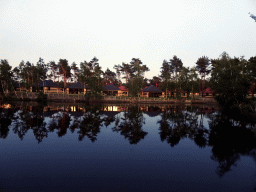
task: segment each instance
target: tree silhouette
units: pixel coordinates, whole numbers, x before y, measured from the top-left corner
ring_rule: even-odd
[[[12,86],[12,80],[13,72],[11,70],[12,66],[10,66],[7,60],[1,60],[0,65],[0,93],[3,94],[7,91],[7,92],[11,90]]]
[[[210,59],[209,61],[208,57],[204,56],[202,57],[201,57],[197,60],[196,64],[196,68],[200,75],[201,76],[200,89],[202,92],[202,97],[204,97],[205,83],[205,76],[209,74],[211,70],[209,69],[210,65]]]
[[[60,59],[58,65],[59,70],[59,74],[63,76],[64,82],[64,88],[66,88],[67,80],[67,79],[71,77],[71,68],[68,64],[68,61],[65,59]]]
[[[177,75],[180,71],[183,66],[183,64],[181,60],[175,55],[174,54],[173,59],[170,59],[170,71],[173,72],[174,72],[175,76],[174,75],[174,80],[176,80],[177,76]]]
[[[54,62],[56,61],[50,61],[49,64],[48,64],[51,71],[50,77],[54,77],[53,78],[54,83],[57,76],[58,72],[58,68],[59,66]]]

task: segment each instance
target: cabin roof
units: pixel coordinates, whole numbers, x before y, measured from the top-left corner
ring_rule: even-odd
[[[121,86],[118,88],[122,91],[128,91],[128,90],[125,86]]]
[[[113,84],[110,84],[105,86],[104,85],[103,90],[107,91],[105,90],[116,90],[114,91],[121,90]]]
[[[43,81],[38,82],[40,83],[36,83],[32,86],[46,87],[53,87],[60,88],[60,86],[52,81],[53,80],[45,80]]]
[[[151,85],[146,87],[141,91],[144,92],[157,93],[159,93],[163,91],[161,90],[155,86],[153,85]]]
[[[69,86],[68,88],[75,89],[88,89],[90,88],[86,85],[80,82],[76,82],[78,83],[75,83]]]

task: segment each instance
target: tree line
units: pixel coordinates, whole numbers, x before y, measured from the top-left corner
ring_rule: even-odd
[[[256,56],[252,57],[248,60],[243,57],[237,57],[231,58],[225,51],[216,59],[211,59],[204,55],[198,59],[192,68],[183,66],[182,60],[175,55],[169,61],[163,60],[160,69],[160,75],[155,76],[151,79],[147,79],[144,75],[150,69],[138,58],[132,58],[130,63],[123,62],[119,64],[114,65],[113,70],[107,68],[104,72],[99,64],[99,60],[95,57],[90,62],[84,61],[80,63],[80,67],[74,62],[70,65],[67,59],[60,59],[57,63],[53,60],[46,64],[41,57],[36,64],[22,61],[18,66],[12,69],[7,60],[1,60],[0,67],[0,77],[1,83],[0,88],[1,94],[5,91],[11,91],[12,87],[11,83],[15,81],[19,82],[24,87],[29,88],[34,84],[46,79],[50,79],[59,84],[61,87],[66,88],[69,83],[79,81],[89,86],[92,94],[99,94],[102,90],[103,85],[114,84],[117,86],[125,85],[129,90],[129,94],[133,96],[137,96],[141,89],[148,85],[154,85],[163,91],[177,97],[184,93],[188,95],[200,92],[203,98],[207,88],[211,88],[213,94],[218,95],[219,101],[223,103],[235,102],[239,103],[247,97],[249,91],[253,94],[255,93],[256,73]],[[123,78],[124,83],[121,82]]]

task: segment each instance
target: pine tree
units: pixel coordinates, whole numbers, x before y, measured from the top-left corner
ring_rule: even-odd
[[[201,57],[197,60],[196,65],[197,65],[196,68],[200,75],[201,76],[200,89],[202,92],[202,97],[204,97],[205,83],[205,79],[206,75],[208,75],[209,74],[211,70],[210,69],[210,59],[209,61],[208,57],[204,56],[202,57]]]

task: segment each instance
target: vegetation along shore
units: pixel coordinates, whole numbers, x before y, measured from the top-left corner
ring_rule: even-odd
[[[226,108],[232,108],[232,106],[236,106],[241,109],[246,105],[250,110],[254,108],[254,104],[256,64],[256,57],[251,57],[248,61],[244,57],[236,58],[238,57],[231,58],[225,51],[216,59],[210,59],[206,56],[201,56],[192,68],[183,66],[182,60],[175,55],[168,61],[163,59],[160,75],[148,79],[144,77],[145,73],[150,70],[139,58],[132,58],[130,63],[123,62],[113,67],[115,71],[111,71],[108,67],[104,73],[99,64],[99,60],[95,57],[89,62],[85,61],[80,63],[80,68],[75,62],[70,66],[66,59],[60,59],[58,63],[52,61],[45,63],[43,59],[39,58],[37,64],[22,61],[19,66],[12,69],[7,60],[1,60],[0,69],[1,74],[0,77],[1,82],[0,87],[1,98],[5,100],[29,100],[44,101],[69,102],[108,102],[147,103],[208,103],[219,104]]]

